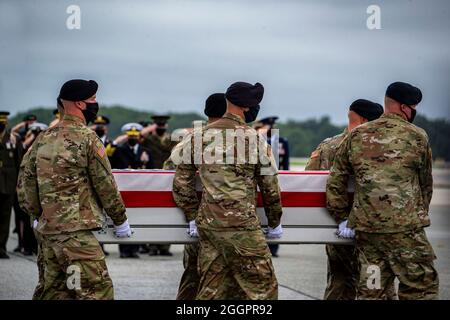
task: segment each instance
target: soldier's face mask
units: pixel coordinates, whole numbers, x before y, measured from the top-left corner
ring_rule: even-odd
[[[128,144],[132,147],[133,147],[138,143],[138,139],[134,138],[128,138]]]
[[[249,108],[249,111],[244,112],[245,120],[246,123],[249,123],[255,121],[259,112],[260,108],[259,104],[258,106]]]
[[[99,110],[99,106],[97,102],[87,102],[83,101],[86,105],[86,109],[82,110],[81,110],[86,121],[86,124],[88,124],[96,119],[97,114]]]
[[[98,136],[99,137],[103,137],[105,135],[105,131],[106,132],[104,127],[99,125],[98,125],[95,130],[95,131]]]
[[[165,135],[164,134],[167,130],[167,128],[163,127],[157,127],[156,130],[156,134],[159,136]]]
[[[411,116],[409,117],[405,114],[407,118],[410,123],[414,123],[413,122],[415,118],[417,113],[416,109],[415,109],[408,105],[404,105],[409,108],[411,112]]]

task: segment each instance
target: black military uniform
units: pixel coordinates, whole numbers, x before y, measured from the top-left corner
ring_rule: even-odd
[[[134,126],[135,124],[131,123],[124,126],[122,130],[126,132],[128,139],[123,145],[116,146],[114,152],[111,157],[111,165],[113,169],[151,169],[155,167],[150,152],[139,144],[141,127]],[[138,258],[139,256],[137,253],[139,249],[139,245],[125,245],[119,244],[120,258]]]
[[[9,130],[6,130],[8,112],[4,111],[0,111],[0,258],[10,258],[7,254],[6,246],[9,235],[10,220],[12,207],[15,193],[20,163],[23,155],[23,150],[20,137],[16,134],[11,134]]]
[[[271,131],[275,126],[275,124],[278,119],[279,118],[275,116],[267,117],[260,120],[259,123],[262,127],[268,127],[267,136],[267,140],[268,144],[272,146],[272,150],[276,160],[279,170],[289,170],[289,145],[287,139],[277,135],[272,135]],[[278,257],[279,244],[269,244],[269,248],[271,252],[273,257]],[[278,151],[273,149],[278,146]]]
[[[152,116],[153,123],[157,124],[156,134],[151,134],[144,139],[143,144],[144,147],[149,150],[154,162],[155,169],[162,169],[165,161],[170,157],[171,152],[173,148],[177,143],[177,141],[171,141],[170,134],[167,133],[167,123],[171,116],[162,115],[157,116]],[[169,250],[171,245],[162,244],[160,245],[149,245],[149,255],[155,255],[159,254],[162,255],[172,255]]]

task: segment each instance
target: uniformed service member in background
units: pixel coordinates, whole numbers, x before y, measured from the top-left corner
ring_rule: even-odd
[[[180,281],[178,292],[176,299],[179,300],[195,300],[199,284],[200,278],[198,271],[198,261],[199,243],[193,243],[184,245],[183,262],[184,271]],[[208,117],[208,121],[203,126],[204,129],[208,123],[210,124],[220,119],[226,113],[226,101],[224,93],[216,93],[211,95],[207,98],[205,103],[204,114]],[[174,153],[180,157],[184,156],[182,151],[186,143],[192,144],[192,131],[190,134],[186,135],[182,141],[174,147],[171,157],[164,163],[164,169],[169,170],[175,170],[177,166],[173,158]],[[188,232],[191,237],[198,237],[197,229],[195,223],[196,214],[194,214],[185,217],[189,224],[189,228]]]
[[[30,218],[27,213],[23,211],[20,207],[18,199],[16,193],[14,203],[15,221],[17,228],[18,242],[18,246],[14,250],[14,252],[19,252],[26,256],[34,255],[32,254],[37,252],[37,244],[32,225],[32,221],[30,221]],[[22,145],[25,153],[29,149],[36,139],[40,133],[49,127],[45,124],[37,122],[34,122],[28,126],[28,131],[25,136]]]
[[[22,122],[21,122],[14,126],[11,130],[11,132],[18,134],[20,136],[22,143],[25,139],[25,137],[29,130],[29,126],[33,123],[38,121],[36,115],[31,114],[27,114],[23,119]]]
[[[121,145],[117,146],[111,158],[111,165],[113,169],[151,169],[154,167],[152,158],[148,150],[147,150],[140,145],[140,133],[142,129],[141,125],[137,123],[129,123],[122,126],[121,131],[127,136],[127,140]],[[119,244],[120,258],[139,258],[138,252],[139,248],[139,245],[131,244]]]
[[[171,135],[167,132],[168,128],[168,121],[171,117],[167,115],[155,115],[151,117],[153,123],[142,130],[143,141],[142,146],[150,152],[153,160],[155,169],[162,169],[165,162],[169,157],[173,148],[177,143],[177,141],[171,141]],[[154,244],[148,246],[148,253],[151,255],[173,256],[170,250],[170,245],[164,244],[159,244],[153,245]],[[142,251],[146,252],[147,250]]]
[[[20,163],[23,155],[23,149],[20,136],[7,129],[9,111],[0,111],[0,259],[8,259],[8,257],[6,246],[9,236],[11,212],[16,191],[16,186]]]
[[[107,269],[103,252],[92,231],[102,228],[106,221],[103,209],[113,220],[116,237],[128,237],[132,234],[125,212],[125,207],[112,174],[103,144],[93,131],[86,126],[95,119],[98,111],[98,105],[96,101],[97,83],[92,80],[75,79],[66,82],[61,88],[59,97],[64,107],[64,118],[57,125],[42,132],[28,151],[22,161],[17,189],[21,208],[37,221],[36,231],[42,235],[42,248],[44,259],[44,286],[39,299],[114,299],[113,285]]]
[[[198,229],[200,248],[198,260],[198,268],[200,275],[200,281],[196,299],[202,300],[219,299],[278,299],[278,286],[267,243],[256,212],[257,185],[261,192],[269,226],[266,237],[271,238],[282,237],[282,228],[280,222],[282,211],[279,185],[275,161],[267,144],[263,142],[265,150],[259,150],[266,161],[252,164],[248,161],[241,164],[237,162],[237,154],[234,152],[234,163],[226,163],[227,148],[223,147],[215,150],[223,150],[223,163],[182,163],[178,165],[173,183],[173,198],[188,218],[196,216],[195,224]],[[208,125],[202,133],[203,143],[198,151],[203,153],[208,144],[203,138],[209,131],[222,133],[225,143],[227,129],[235,130],[241,129],[257,135],[256,131],[246,124],[245,113],[258,108],[263,96],[264,88],[260,83],[253,85],[242,82],[231,84],[226,93],[227,111],[222,118]],[[195,183],[197,170],[203,186],[202,200],[198,201]],[[195,159],[196,147],[192,151],[191,159]],[[246,159],[248,159],[250,148],[246,148]],[[257,116],[253,113],[254,117],[247,122],[254,121]]]
[[[112,142],[110,140],[108,137],[108,126],[110,123],[110,121],[108,117],[102,115],[98,115],[95,119],[92,126],[91,125],[91,129],[95,131],[97,135],[100,139],[105,147]]]
[[[276,134],[272,134],[272,129],[274,129],[277,119],[278,121],[278,116],[270,116],[262,119],[258,121],[258,132],[263,135],[267,136],[267,141],[272,148],[279,170],[289,170],[289,144],[287,139],[280,136]],[[273,257],[278,257],[279,244],[269,244],[269,248]],[[277,148],[278,150],[273,149]]]
[[[355,247],[350,245],[340,245],[326,244],[327,264],[327,285],[324,296],[324,300],[354,300],[356,296],[357,277],[359,273]],[[322,170],[330,170],[338,148],[343,139],[355,128],[360,125],[379,118],[383,113],[383,108],[380,104],[364,99],[358,99],[351,104],[348,111],[348,124],[342,133],[322,141],[312,153],[305,170],[317,171]],[[393,286],[391,296],[395,296],[395,291]]]
[[[392,285],[396,277],[399,281],[398,295],[400,300],[437,299],[439,286],[438,275],[433,262],[436,257],[423,229],[430,225],[429,210],[433,187],[432,172],[432,155],[428,138],[424,130],[412,124],[416,113],[416,108],[422,98],[421,90],[405,82],[395,82],[388,86],[385,97],[385,113],[378,119],[357,127],[343,140],[336,154],[331,170],[326,189],[328,210],[339,223],[347,223],[347,228],[356,232],[356,247],[360,270],[357,288],[357,299],[380,299],[386,297],[386,292]],[[350,175],[355,175],[355,191],[353,204],[350,203],[346,190]]]

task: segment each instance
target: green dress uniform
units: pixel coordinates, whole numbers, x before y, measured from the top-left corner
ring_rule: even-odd
[[[126,221],[125,207],[112,174],[103,144],[93,131],[86,126],[84,119],[71,115],[66,115],[57,125],[41,133],[25,156],[20,168],[18,188],[18,196],[22,209],[39,222],[36,231],[41,234],[44,265],[44,286],[40,294],[40,299],[114,299],[113,286],[106,266],[104,253],[92,232],[103,227],[106,219],[103,208],[117,226]],[[69,281],[74,281],[75,285],[69,286]]]
[[[436,257],[423,229],[431,224],[428,213],[433,188],[431,150],[426,132],[395,114],[385,114],[378,119],[355,128],[343,141],[335,157],[326,188],[328,210],[338,223],[348,218],[348,228],[355,228],[357,255],[360,269],[357,287],[357,299],[379,299],[386,296],[386,291],[391,287],[395,277],[399,280],[399,299],[433,299],[438,297],[438,275],[433,262]],[[350,175],[355,177],[355,190],[353,204],[349,201],[346,190]]]
[[[254,164],[237,162],[235,153],[233,163],[220,164],[216,163],[211,164],[190,162],[193,164],[182,163],[178,165],[173,184],[173,196],[175,201],[185,214],[188,221],[195,220],[198,228],[200,248],[198,259],[198,269],[200,276],[199,286],[196,298],[201,300],[238,298],[243,299],[278,299],[278,285],[271,259],[271,255],[256,212],[257,185],[261,191],[269,226],[274,227],[279,225],[282,212],[281,201],[275,159],[266,155],[268,166],[274,174],[264,176],[264,168],[261,162]],[[257,135],[256,131],[250,127],[237,115],[226,113],[222,118],[208,125],[202,135],[210,130],[214,130],[223,136],[225,142],[227,129],[237,129],[248,130]],[[203,187],[201,202],[198,200],[195,184],[197,170]],[[208,144],[204,138],[199,151],[194,142],[191,159],[195,159],[195,152],[204,152]],[[222,148],[224,160],[228,150]],[[265,147],[270,150],[264,140]]]
[[[9,235],[11,212],[15,193],[20,163],[23,153],[23,148],[19,136],[12,134],[7,130],[3,130],[0,134],[0,258],[8,258],[6,247]]]

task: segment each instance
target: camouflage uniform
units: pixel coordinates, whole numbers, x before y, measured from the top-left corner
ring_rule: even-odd
[[[327,262],[327,285],[324,296],[324,300],[354,300],[356,296],[356,278],[358,271],[356,253],[354,246],[346,245],[340,245],[326,244]],[[327,139],[320,143],[316,149],[312,153],[305,170],[329,170],[332,164],[338,147],[348,133],[346,128],[343,133]]]
[[[324,296],[324,300],[354,300],[356,297],[357,275],[359,275],[356,251],[354,246],[346,245],[340,245],[326,244],[327,262],[327,285]],[[348,134],[347,127],[342,133],[330,138],[325,139],[312,153],[305,170],[329,170],[333,163],[338,147]],[[387,292],[387,299],[392,300],[396,300],[395,286],[392,284]]]
[[[376,299],[383,298],[386,290],[397,276],[400,282],[398,295],[400,299],[432,299],[438,296],[438,276],[433,263],[435,256],[432,248],[427,239],[423,228],[430,225],[428,211],[432,193],[432,157],[427,135],[423,130],[411,124],[396,114],[386,114],[378,119],[355,128],[342,143],[336,155],[327,185],[327,207],[334,218],[339,222],[348,217],[348,227],[356,229],[356,247],[360,268],[357,292],[357,299]],[[350,174],[355,176],[355,191],[353,205],[350,204],[346,191]],[[378,267],[381,271],[380,287],[369,285],[368,280],[372,281],[369,273]]]
[[[199,272],[198,274],[197,266],[199,247],[199,243],[193,243],[184,245],[183,260],[184,271],[180,281],[178,292],[176,299],[179,300],[194,300],[196,296],[200,279]],[[182,155],[181,151],[186,143],[191,143],[192,134],[188,134],[183,140],[174,147],[172,152],[176,152]],[[172,158],[172,153],[170,157],[164,162],[163,169],[168,170],[176,170],[177,166]],[[186,217],[188,223],[189,222],[188,217]],[[190,217],[193,221],[193,217]]]
[[[32,300],[39,300],[41,299],[45,284],[45,264],[42,246],[43,242],[42,234],[33,229],[34,233],[37,243],[37,256],[38,278],[38,283],[35,289]],[[33,225],[33,220],[31,223],[32,227]]]
[[[174,200],[184,212],[188,220],[196,219],[199,234],[200,248],[198,263],[198,270],[200,274],[200,281],[197,298],[201,300],[210,299],[251,299],[278,299],[278,286],[271,259],[271,255],[256,212],[256,198],[257,184],[261,190],[269,226],[274,227],[279,225],[282,212],[279,187],[274,158],[271,156],[266,159],[274,175],[263,175],[260,171],[264,169],[261,164],[204,164],[180,164],[175,175],[173,187]],[[226,129],[239,129],[248,130],[256,135],[256,131],[252,129],[237,115],[226,113],[221,119],[207,126],[206,130],[214,130],[222,135],[225,144]],[[201,202],[198,200],[195,188],[195,180],[197,169],[203,186]],[[202,154],[209,142],[204,140],[200,150]],[[223,157],[227,155],[227,149],[223,148]],[[271,148],[264,142],[269,152]],[[249,153],[247,148],[246,152],[247,158]],[[197,148],[193,147],[191,153]],[[234,155],[236,161],[236,151]]]
[[[63,121],[41,133],[24,157],[19,174],[18,195],[22,209],[34,219],[40,219],[36,230],[42,237],[41,245],[45,267],[44,278],[44,287],[40,299],[113,299],[113,286],[105,263],[103,251],[91,231],[101,228],[105,222],[103,208],[117,226],[126,221],[125,207],[118,191],[103,144],[93,131],[87,128],[83,120],[75,116],[65,115]],[[69,265],[81,271],[81,287],[71,290],[65,281],[72,279]]]

